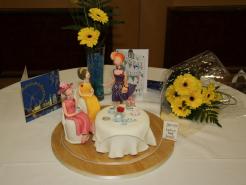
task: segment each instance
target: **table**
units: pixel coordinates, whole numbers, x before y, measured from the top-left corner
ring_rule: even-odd
[[[26,124],[23,110],[19,84],[14,84],[6,88],[0,90],[0,148],[0,184],[9,185],[18,185],[22,184],[29,185],[42,185],[46,184],[55,185],[72,185],[76,184],[91,185],[95,184],[106,185],[116,184],[119,185],[139,185],[150,184],[157,185],[161,184],[176,185],[186,184],[189,185],[230,185],[234,184],[241,185],[246,185],[246,95],[226,86],[222,88],[227,92],[238,98],[238,104],[234,106],[228,106],[221,111],[220,118],[220,122],[223,126],[222,129],[215,126],[207,125],[197,132],[187,136],[179,135],[173,154],[169,160],[163,165],[147,174],[133,178],[125,179],[105,180],[83,176],[72,171],[63,166],[54,156],[51,149],[50,142],[52,131],[61,120],[61,111],[58,110],[36,120],[30,124]],[[157,114],[159,113],[159,94],[151,91],[145,96],[152,97],[143,102],[138,102],[137,105],[146,110]],[[76,69],[61,71],[61,80],[71,81],[75,82],[78,80],[76,76]],[[149,74],[157,74],[153,78],[162,78],[163,71],[159,69],[151,68]],[[108,95],[102,103],[103,105],[110,103],[110,97]]]
[[[124,113],[128,119],[137,120],[126,123],[123,125],[114,121],[114,113],[110,112],[114,106],[110,106],[101,110],[97,115],[95,123],[96,132],[94,137],[95,141],[96,151],[103,153],[110,153],[107,155],[111,158],[123,157],[125,155],[135,155],[140,152],[147,150],[150,147],[147,145],[151,145],[155,146],[156,144],[155,138],[152,131],[150,127],[149,116],[142,110],[138,110],[140,115],[138,116],[132,116],[131,113],[132,111],[126,109]],[[109,118],[111,120],[104,120],[105,117]]]

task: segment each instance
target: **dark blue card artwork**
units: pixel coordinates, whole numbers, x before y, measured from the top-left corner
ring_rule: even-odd
[[[21,89],[24,107],[26,122],[29,122],[37,118],[53,111],[61,107],[61,97],[58,93],[60,80],[59,79],[59,72],[60,71],[56,70],[21,82]]]

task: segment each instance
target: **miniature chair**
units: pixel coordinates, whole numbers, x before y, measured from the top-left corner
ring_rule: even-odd
[[[79,109],[83,111],[83,112],[87,114],[88,113],[87,108],[85,101],[82,97],[79,96],[78,89],[76,89],[75,92],[74,97],[78,105],[77,105]]]
[[[80,144],[81,142],[81,134],[79,137],[76,133],[76,128],[75,124],[73,120],[65,119],[65,116],[63,110],[62,111],[62,122],[64,130],[65,136],[66,141],[73,144]],[[87,110],[86,105],[84,99],[78,96],[77,95],[77,91],[76,89],[74,96],[74,97],[78,103],[78,109],[83,111],[83,112],[87,113]]]
[[[62,110],[62,122],[64,130],[66,142],[67,140],[69,143],[76,144],[80,144],[81,142],[81,137],[83,136],[79,135],[79,137],[76,133],[76,128],[75,124],[73,120],[65,119],[65,116]]]

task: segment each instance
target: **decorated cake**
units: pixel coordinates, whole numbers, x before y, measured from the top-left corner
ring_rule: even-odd
[[[105,107],[101,110],[100,104],[97,98],[94,94],[94,90],[90,83],[90,74],[86,69],[82,68],[78,69],[78,77],[82,80],[74,91],[72,84],[66,83],[61,83],[59,92],[62,96],[62,120],[66,141],[73,144],[85,144],[89,139],[93,137],[96,152],[107,153],[109,158],[119,158],[129,154],[130,155],[135,155],[148,149],[150,145],[156,146],[156,141],[154,136],[150,127],[150,120],[148,115],[146,112],[135,106],[134,93],[136,85],[128,84],[127,75],[122,65],[124,60],[124,55],[117,52],[112,52],[111,57],[114,63],[115,67],[113,71],[113,77],[111,82],[104,84],[105,87],[110,86],[112,89],[112,99],[113,105]]]

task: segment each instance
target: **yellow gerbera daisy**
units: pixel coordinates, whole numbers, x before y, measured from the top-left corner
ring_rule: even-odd
[[[203,99],[203,103],[210,105],[212,103],[210,102],[215,100],[215,93],[213,89],[208,87],[203,87],[202,92]]]
[[[221,101],[223,98],[222,94],[220,92],[216,92],[215,95],[215,101]]]
[[[186,96],[186,101],[187,105],[191,107],[193,109],[195,109],[199,107],[203,102],[203,97],[201,93],[201,91],[194,91],[190,92],[190,94]]]
[[[191,114],[191,110],[186,106],[186,99],[183,97],[179,97],[175,98],[171,105],[172,111],[174,114],[180,117],[186,117]]]
[[[207,104],[211,104],[210,100],[209,100],[205,97],[207,97],[207,91],[208,93],[207,87],[203,87],[201,91],[201,92],[203,99],[203,103]]]
[[[216,92],[215,84],[214,83],[210,83],[207,88],[211,95],[209,97],[210,100],[213,101],[220,101],[223,97],[221,93],[220,92]]]
[[[201,91],[202,84],[201,84],[200,80],[199,80],[195,77],[190,74],[186,73],[188,74],[181,75],[177,77],[173,84],[178,93],[178,94],[183,95],[187,95],[192,91]]]
[[[98,8],[92,8],[90,9],[89,10],[89,16],[95,21],[101,22],[103,24],[107,23],[109,19],[107,14],[102,10]]]
[[[179,96],[173,85],[170,85],[166,90],[165,95],[168,102],[171,103],[173,102],[175,98]]]
[[[212,91],[215,91],[215,84],[214,83],[210,83],[207,88]]]
[[[100,32],[92,27],[85,27],[87,28],[82,28],[78,33],[78,40],[79,40],[81,45],[87,45],[87,47],[91,47],[91,48],[95,45],[97,44],[99,36],[100,36]]]

